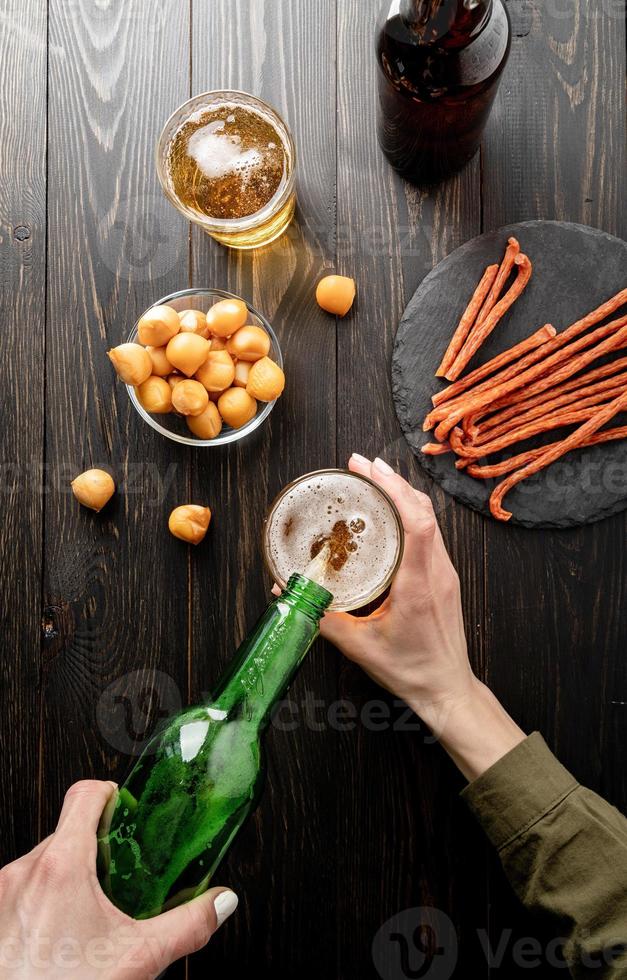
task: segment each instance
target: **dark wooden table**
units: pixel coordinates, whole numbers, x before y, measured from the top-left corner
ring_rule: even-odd
[[[625,237],[625,21],[622,0],[508,0],[515,35],[509,64],[480,154],[458,177],[428,192],[405,184],[388,169],[376,142],[373,36],[378,0],[132,0],[27,0],[5,0],[0,25],[2,460],[1,593],[3,626],[0,849],[3,862],[25,851],[52,828],[66,787],[81,776],[123,778],[157,702],[164,711],[208,691],[265,602],[268,589],[259,544],[263,511],[281,486],[304,471],[345,462],[352,451],[383,456],[432,496],[451,554],[460,571],[473,665],[527,730],[539,729],[579,779],[626,808],[625,519],[621,516],[577,531],[535,533],[485,520],[431,488],[402,438],[390,398],[389,360],[397,322],[416,285],[440,258],[481,231],[526,218],[555,218],[586,223]],[[512,896],[493,855],[457,795],[463,783],[440,749],[417,724],[333,726],[324,713],[339,699],[361,708],[374,700],[401,711],[338,653],[319,643],[292,688],[301,721],[295,731],[273,731],[268,742],[268,792],[217,877],[240,892],[241,909],[208,950],[171,969],[171,977],[240,972],[258,977],[360,980],[376,976],[371,944],[381,925],[399,910],[419,906],[443,910],[453,922],[460,948],[455,976],[529,977],[513,947],[517,939],[544,935]],[[253,301],[276,325],[286,357],[290,385],[259,438],[222,450],[188,450],[165,441],[143,424],[114,380],[104,351],[124,339],[137,314],[166,292],[193,284],[225,287]],[[156,184],[153,147],[164,119],[189,95],[219,86],[247,89],[275,103],[292,123],[299,149],[299,215],[288,235],[264,251],[238,255],[222,249],[176,214]],[[113,467],[121,490],[101,517],[79,508],[67,489],[71,476],[98,463]],[[216,515],[208,543],[192,552],[169,536],[165,522],[171,506],[191,500],[209,503]],[[336,324],[314,304],[314,283],[328,269],[356,276],[359,296],[352,316]],[[395,942],[382,949],[384,980],[433,974],[402,970]],[[532,976],[553,975],[543,958]],[[483,950],[500,944],[491,968]]]

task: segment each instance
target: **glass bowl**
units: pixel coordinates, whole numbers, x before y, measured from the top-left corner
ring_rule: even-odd
[[[196,447],[216,447],[241,440],[259,428],[269,416],[276,402],[261,403],[256,415],[245,425],[236,429],[224,424],[220,434],[213,439],[201,439],[191,435],[184,418],[173,413],[156,415],[150,414],[140,403],[134,387],[127,385],[127,390],[132,404],[142,419],[156,431],[167,438],[179,443]],[[283,369],[283,359],[278,339],[267,319],[242,298],[224,290],[209,288],[192,288],[174,292],[156,300],[148,309],[158,305],[169,305],[178,312],[189,309],[195,309],[206,313],[216,303],[224,299],[240,299],[247,304],[249,312],[249,322],[264,329],[268,333],[271,343],[269,356]],[[126,340],[131,343],[138,343],[138,325],[140,317]]]

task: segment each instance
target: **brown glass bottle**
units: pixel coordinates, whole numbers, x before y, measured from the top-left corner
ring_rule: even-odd
[[[478,148],[510,50],[511,32],[509,17],[502,0],[387,0],[377,28],[376,46],[378,65],[379,114],[378,133],[381,146],[394,168],[403,176],[418,183],[433,183],[457,171],[470,160]]]

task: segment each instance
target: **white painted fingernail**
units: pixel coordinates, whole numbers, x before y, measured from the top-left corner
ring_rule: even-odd
[[[217,919],[217,924],[216,928],[219,928],[230,916],[236,909],[238,905],[238,897],[233,891],[226,891],[219,894],[214,901],[214,907]]]
[[[385,461],[378,457],[374,461],[374,467],[381,473],[387,475],[394,475],[394,471]]]
[[[360,464],[370,465],[370,461],[363,456],[357,453],[352,453],[351,459]]]

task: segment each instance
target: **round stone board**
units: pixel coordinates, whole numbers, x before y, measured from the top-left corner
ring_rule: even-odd
[[[511,225],[471,240],[446,257],[423,280],[406,309],[397,332],[392,361],[392,385],[396,412],[408,443],[427,472],[454,498],[489,517],[488,500],[497,480],[477,480],[454,468],[454,455],[426,456],[419,449],[434,436],[421,430],[423,419],[432,406],[431,395],[448,383],[434,377],[436,369],[465,308],[486,266],[501,261],[509,236],[515,236],[534,265],[533,276],[527,288],[469,364],[471,370],[525,338],[545,323],[552,323],[559,332],[627,286],[627,242],[588,226],[552,221],[531,221]],[[600,520],[627,507],[627,439],[576,450],[512,489],[504,500],[513,522],[528,527],[571,527]],[[528,447],[556,440],[561,433],[553,431],[524,444]],[[517,451],[511,448],[505,454],[491,456],[491,463]],[[627,424],[624,412],[611,425]]]

